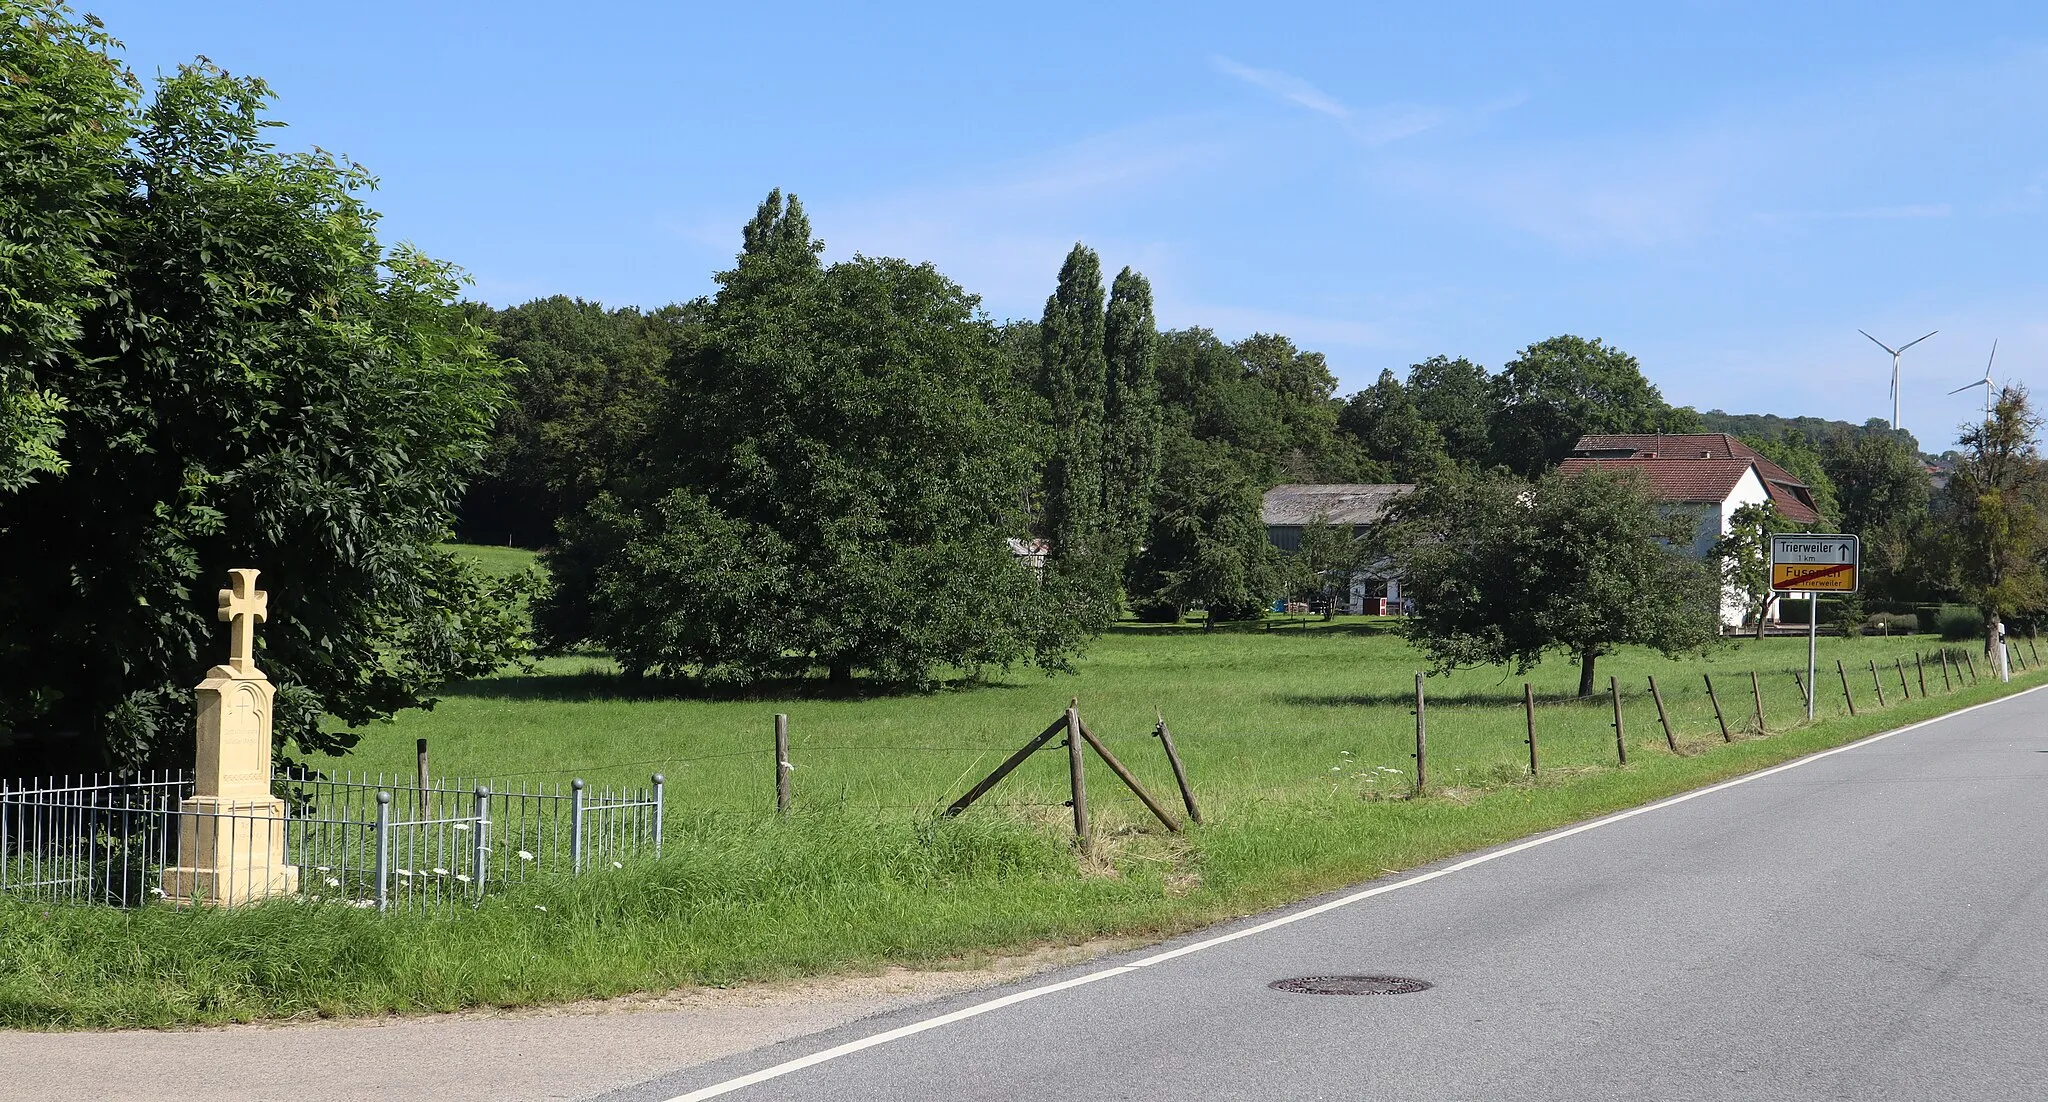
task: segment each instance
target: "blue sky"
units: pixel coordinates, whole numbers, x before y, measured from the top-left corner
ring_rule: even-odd
[[[1943,393],[1980,375],[1995,337],[2000,379],[2030,379],[2048,350],[2048,5],[1626,3],[1622,4],[1015,5],[610,4],[105,0],[93,4],[145,75],[200,54],[274,84],[284,145],[319,145],[359,160],[379,176],[387,233],[467,268],[479,298],[502,305],[553,292],[650,306],[703,294],[737,249],[738,227],[771,186],[800,194],[831,257],[857,252],[932,261],[1002,317],[1037,316],[1062,256],[1076,239],[1152,277],[1163,325],[1280,332],[1327,354],[1346,391],[1439,352],[1499,366],[1525,344],[1563,331],[1604,338],[1634,353],[1674,403],[1856,420],[1888,414],[1889,358],[1856,333],[1858,326],[1893,344],[1940,329],[1906,357],[1904,424],[1938,452],[1982,399]]]

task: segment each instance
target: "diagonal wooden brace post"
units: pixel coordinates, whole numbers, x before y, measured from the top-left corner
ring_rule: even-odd
[[[1063,715],[1026,743],[943,812],[943,817],[957,816],[993,788],[1034,753],[1043,747],[1065,728],[1067,723],[1067,718]]]
[[[1081,736],[1111,770],[1171,832],[1180,833],[1183,826],[1163,805],[1159,803],[1089,729],[1083,719],[1077,724]]]
[[[1170,730],[1163,719],[1163,715],[1155,711],[1157,718],[1155,734],[1161,741],[1190,819],[1199,826],[1203,823],[1203,818],[1188,780]]]
[[[1653,674],[1648,679],[1650,690],[1656,705],[1659,720],[1667,740],[1668,748],[1675,754],[1680,752],[1675,737],[1661,694]]]
[[[1755,721],[1760,735],[1768,734],[1765,717],[1763,702],[1761,698],[1760,682],[1757,673],[1753,670],[1751,674],[1752,686],[1755,709]]]
[[[1725,742],[1732,742],[1732,736],[1726,721],[1711,679],[1711,674],[1703,674],[1705,681],[1706,689],[1713,707],[1718,725]]]

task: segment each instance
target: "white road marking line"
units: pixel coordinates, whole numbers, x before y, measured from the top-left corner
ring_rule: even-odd
[[[1764,778],[2048,688],[2044,685],[1867,737],[1782,764],[1540,836],[1455,863],[1433,871],[1358,892],[1242,929],[1074,978],[1021,991],[850,1042],[674,1097],[665,1102],[700,1102],[861,1051],[1033,999],[1127,973],[1298,922],[1390,892],[1418,885],[1505,857]]]

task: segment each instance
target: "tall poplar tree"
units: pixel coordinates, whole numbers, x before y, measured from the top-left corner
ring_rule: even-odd
[[[1041,357],[1040,392],[1050,405],[1055,439],[1046,466],[1046,524],[1052,545],[1052,558],[1060,573],[1072,576],[1099,568],[1097,556],[1103,549],[1103,449],[1107,370],[1104,345],[1104,296],[1099,259],[1093,251],[1077,242],[1063,263],[1054,294],[1048,299],[1041,326]]]
[[[1105,390],[1101,509],[1106,537],[1104,551],[1115,557],[1119,577],[1144,538],[1149,525],[1160,456],[1161,416],[1156,365],[1158,338],[1148,280],[1126,266],[1115,279],[1111,289],[1105,323],[1106,386]]]

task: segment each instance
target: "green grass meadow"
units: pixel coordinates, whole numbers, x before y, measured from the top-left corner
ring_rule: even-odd
[[[1804,671],[1805,639],[1730,642],[1684,662],[1632,651],[1600,662],[1620,682],[1630,764],[1617,766],[1609,698],[1574,700],[1577,667],[1554,660],[1531,672],[1542,773],[1529,777],[1521,676],[1491,669],[1427,678],[1429,789],[1413,796],[1414,680],[1420,661],[1388,622],[1344,618],[1222,630],[1123,626],[1105,636],[1069,676],[1023,671],[926,695],[823,696],[814,690],[710,700],[619,679],[601,656],[569,657],[451,688],[436,707],[375,728],[339,767],[406,775],[417,738],[427,738],[436,771],[512,787],[581,777],[600,786],[667,776],[667,846],[663,859],[493,894],[475,909],[380,914],[287,901],[227,912],[69,908],[0,901],[0,1025],[31,1028],[117,1027],[506,1006],[882,967],[970,962],[982,954],[1109,935],[1157,937],[1665,796],[2042,682],[2038,672],[1946,690],[1934,664],[1924,697],[1913,656],[1937,651],[1932,637],[1825,639],[1818,722],[1807,726],[1793,670]],[[959,820],[935,813],[1065,708],[1076,697],[1089,726],[1169,807],[1180,807],[1152,724],[1161,713],[1173,730],[1208,823],[1167,834],[1097,761],[1088,766],[1094,844],[1084,853],[1071,840],[1064,749],[1049,745]],[[773,813],[772,715],[790,715],[795,812]],[[1647,684],[1656,676],[1681,752],[1669,749]],[[1735,740],[1724,744],[1704,685],[1711,674]],[[1835,660],[1843,660],[1860,715],[1846,715]],[[1756,733],[1750,672],[1758,673],[1768,734]],[[1878,707],[1871,664],[1877,663],[1887,703]]]

